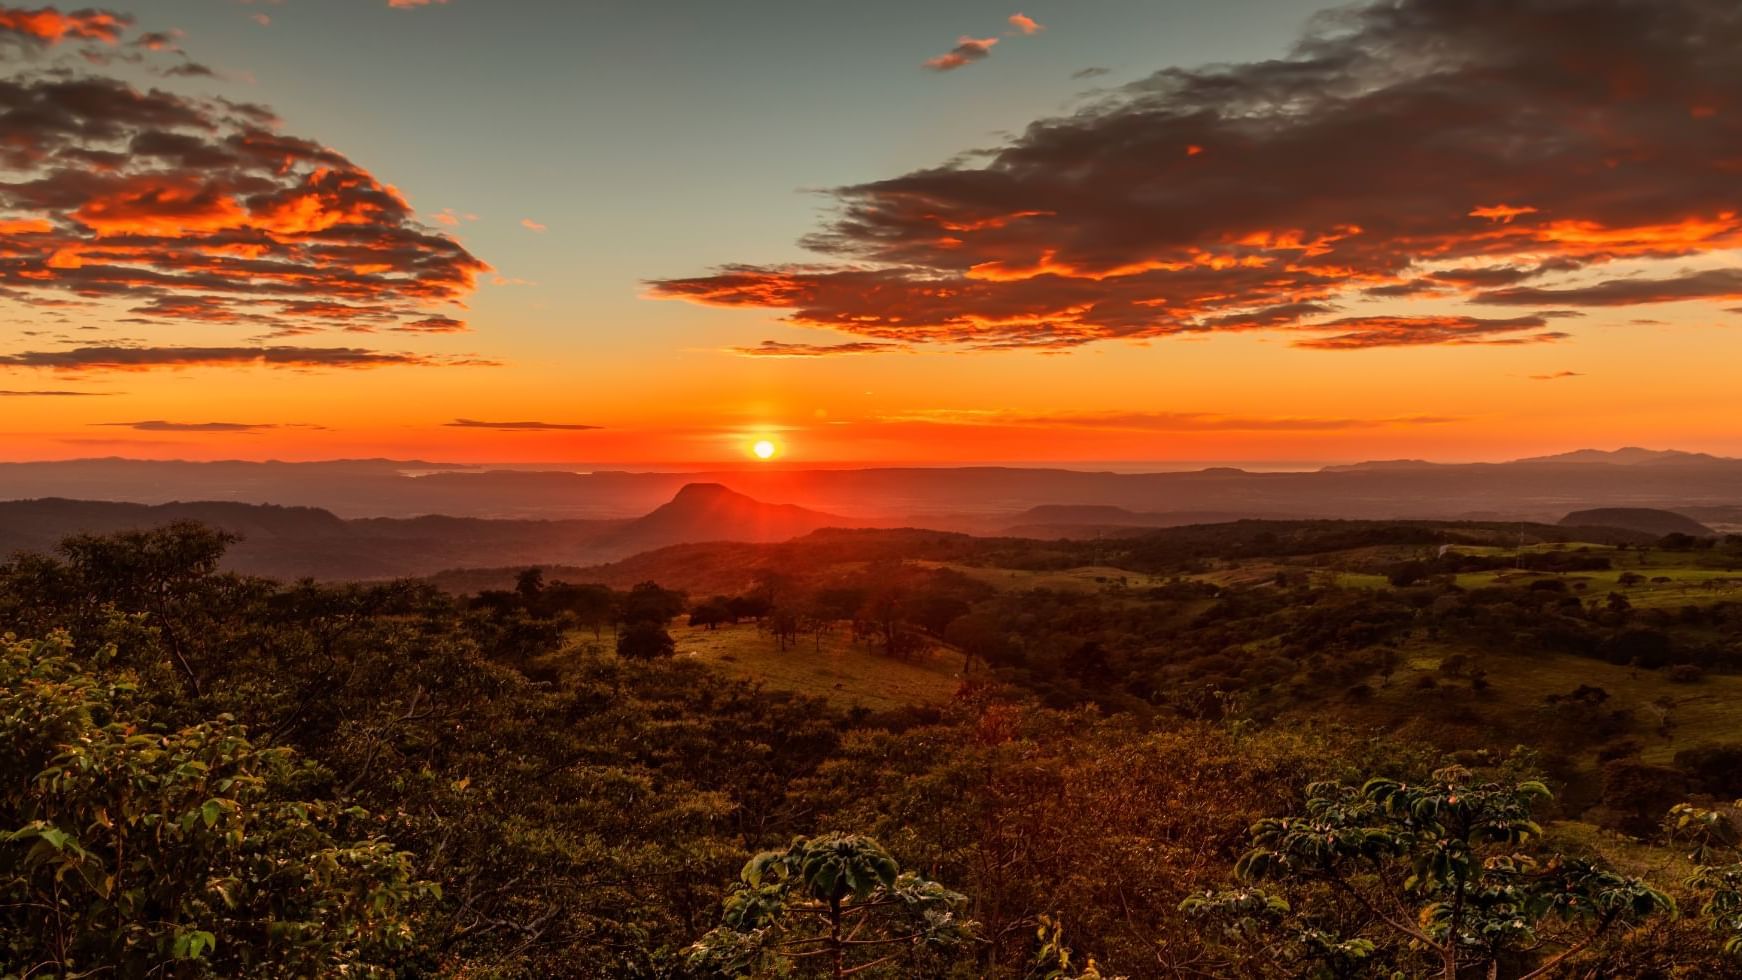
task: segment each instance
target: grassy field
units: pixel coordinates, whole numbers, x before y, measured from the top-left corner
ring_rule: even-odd
[[[844,629],[824,638],[819,652],[809,636],[782,653],[774,638],[750,623],[709,630],[681,625],[672,629],[678,658],[697,658],[740,678],[764,683],[767,687],[822,697],[844,707],[862,706],[878,711],[947,701],[959,688],[961,660],[951,651],[941,650],[912,663],[894,660],[865,647],[853,645]]]
[[[1403,725],[1448,746],[1491,744],[1500,733],[1527,742],[1544,724],[1545,697],[1568,693],[1583,684],[1603,689],[1611,695],[1604,708],[1630,711],[1635,721],[1625,735],[1641,741],[1643,761],[1667,764],[1677,751],[1703,743],[1735,741],[1742,733],[1742,677],[1712,674],[1695,683],[1673,683],[1664,671],[1640,670],[1567,654],[1489,655],[1427,644],[1412,644],[1403,650],[1403,662],[1387,687],[1373,681],[1374,693],[1370,701],[1349,704],[1342,710],[1349,720],[1385,726]],[[1466,682],[1439,675],[1442,660],[1461,651],[1487,674],[1488,691],[1470,691]],[[1569,747],[1581,762],[1595,769],[1599,738]],[[1417,687],[1423,677],[1434,677],[1437,687],[1428,691]]]
[[[950,569],[1004,591],[1027,591],[1041,589],[1062,592],[1095,592],[1118,587],[1122,583],[1128,589],[1146,589],[1164,584],[1169,579],[1109,566],[1088,566],[1061,570],[1031,571],[927,561],[913,563],[925,567]]]
[[[1571,543],[1527,546],[1521,550],[1525,554],[1555,551],[1576,552],[1589,551],[1610,558],[1615,567],[1608,570],[1561,573],[1535,572],[1508,568],[1456,575],[1455,584],[1464,589],[1527,584],[1534,580],[1559,578],[1574,592],[1596,599],[1618,591],[1637,607],[1671,607],[1742,599],[1742,571],[1722,567],[1722,559],[1708,553],[1684,552],[1619,550],[1603,545]],[[1389,589],[1388,578],[1377,573],[1342,570],[1320,571],[1317,582],[1344,588]],[[1455,550],[1462,554],[1507,558],[1520,554],[1520,549],[1460,545]],[[1643,580],[1624,585],[1618,580],[1624,575],[1640,576]]]

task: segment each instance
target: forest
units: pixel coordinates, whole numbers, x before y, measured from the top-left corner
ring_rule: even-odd
[[[279,582],[221,570],[232,536],[195,524],[81,537],[0,564],[0,793],[0,977],[530,977],[1343,978],[1725,977],[1742,967],[1742,541],[1529,525],[1250,521],[1152,532],[1116,541],[1033,541],[908,531],[828,531],[778,545],[681,545],[583,579],[554,568],[392,583]]]

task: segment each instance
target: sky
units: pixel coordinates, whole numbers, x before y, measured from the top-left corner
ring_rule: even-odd
[[[775,465],[869,462],[1506,459],[1592,446],[1648,445],[1742,455],[1742,398],[1732,377],[1742,349],[1742,16],[1728,0],[1403,0],[1326,12],[1319,0],[1077,0],[1071,3],[494,0],[155,0],[76,9],[0,3],[0,458],[412,458],[465,462],[710,463],[744,461],[761,439],[776,445]]]

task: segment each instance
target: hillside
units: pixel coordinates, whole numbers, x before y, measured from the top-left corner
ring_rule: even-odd
[[[786,540],[831,525],[849,526],[849,520],[788,505],[766,504],[714,484],[684,487],[670,502],[637,520],[499,520],[443,516],[343,519],[323,509],[223,502],[198,502],[155,505],[55,499],[0,502],[0,554],[48,550],[70,535],[148,529],[179,521],[197,521],[239,536],[241,540],[226,556],[227,569],[285,579],[366,580],[429,575],[448,568],[547,565],[593,565],[687,542],[740,541],[765,543]]]
[[[763,468],[641,472],[582,467],[508,470],[386,460],[319,463],[163,462],[118,459],[0,464],[0,486],[12,498],[68,497],[149,503],[204,499],[321,507],[341,517],[412,517],[427,514],[499,519],[633,519],[646,515],[692,483],[720,483],[759,500],[779,501],[868,523],[908,523],[923,513],[926,525],[990,533],[1016,524],[1058,526],[1058,521],[1028,517],[1025,512],[1054,505],[1112,508],[1138,515],[1137,522],[1214,517],[1272,518],[1455,519],[1479,515],[1511,520],[1557,520],[1569,511],[1614,507],[1685,508],[1742,506],[1742,462],[1693,452],[1590,451],[1504,463],[1443,464],[1397,461],[1284,472],[1258,472],[1218,466],[1193,472],[1109,472],[1037,467],[890,467],[850,469]],[[1122,525],[1135,518],[1120,515],[1109,521],[1083,515],[1062,524]]]
[[[1602,508],[1575,512],[1567,515],[1559,524],[1568,527],[1603,527],[1618,528],[1658,535],[1685,534],[1697,537],[1717,537],[1716,531],[1687,516],[1670,511],[1646,508]]]

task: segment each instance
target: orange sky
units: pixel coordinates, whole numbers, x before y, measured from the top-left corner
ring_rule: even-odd
[[[779,444],[776,465],[833,462],[1497,459],[1632,444],[1742,455],[1741,399],[1726,367],[1742,356],[1742,39],[1706,0],[1518,2],[1487,18],[1457,18],[1425,0],[1373,7],[1314,43],[1339,54],[1272,74],[1305,3],[1250,30],[1199,37],[1246,53],[1208,70],[1175,59],[1105,69],[1071,61],[1132,34],[1137,25],[1073,23],[1069,5],[1027,11],[1020,21],[977,4],[956,48],[936,54],[937,24],[919,17],[879,42],[930,53],[895,66],[856,49],[853,118],[824,101],[761,140],[779,167],[713,165],[700,149],[677,177],[652,172],[684,151],[681,142],[611,179],[571,179],[598,145],[553,131],[536,94],[490,118],[514,148],[461,166],[392,124],[391,83],[350,83],[356,105],[304,101],[284,75],[340,17],[358,31],[412,31],[432,45],[480,30],[464,4],[359,12],[317,5],[222,21],[178,0],[169,7],[65,14],[0,6],[0,42],[29,55],[12,68],[21,116],[0,163],[0,458],[415,458],[472,462],[704,463],[745,460],[759,438]],[[692,90],[644,84],[587,107],[615,134],[670,111],[697,128],[717,118]],[[760,74],[721,83],[794,89],[797,69],[763,59]],[[256,59],[265,73],[199,62],[202,28],[213,49]],[[900,147],[875,160],[829,146],[858,139]],[[319,134],[334,129],[387,165],[366,165]],[[282,96],[298,107],[292,122],[264,108]],[[757,213],[726,216],[738,198],[756,201]],[[673,62],[661,85],[701,69]],[[927,111],[923,141],[904,127]],[[440,71],[408,57],[405,73]],[[509,47],[487,55],[508,71]]]

